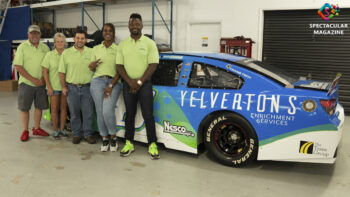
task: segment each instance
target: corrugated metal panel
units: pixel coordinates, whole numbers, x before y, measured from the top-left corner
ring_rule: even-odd
[[[318,9],[310,10],[264,11],[264,18],[263,55],[263,61],[282,68],[297,76],[306,76],[310,73],[313,80],[331,81],[339,71],[344,75],[340,81],[339,99],[345,109],[346,115],[350,114],[350,8],[341,8],[340,15],[334,17],[328,21],[324,21],[317,13]],[[310,28],[310,24],[347,24],[348,28],[333,29],[340,30],[344,30],[344,35],[314,35],[314,30],[334,30],[332,29],[322,29]]]

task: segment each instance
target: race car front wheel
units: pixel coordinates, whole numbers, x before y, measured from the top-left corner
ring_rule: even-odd
[[[258,142],[256,134],[253,128],[247,120],[240,116],[236,114],[232,113],[222,113],[217,115],[210,119],[205,130],[205,145],[209,153],[211,154],[222,163],[226,165],[237,167],[244,165],[248,163],[257,157],[258,146]]]

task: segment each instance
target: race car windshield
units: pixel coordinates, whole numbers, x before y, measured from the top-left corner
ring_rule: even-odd
[[[241,64],[257,71],[276,80],[277,80],[286,85],[288,85],[296,83],[299,80],[291,74],[286,71],[279,68],[275,66],[258,61],[249,59],[245,59],[237,62],[237,63]]]

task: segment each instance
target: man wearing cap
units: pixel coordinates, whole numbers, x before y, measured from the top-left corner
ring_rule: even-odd
[[[46,93],[44,80],[42,75],[42,71],[41,64],[44,57],[49,50],[48,46],[40,42],[41,34],[40,28],[36,25],[31,25],[28,29],[28,40],[18,46],[14,61],[16,68],[20,75],[19,81],[18,96],[18,108],[21,112],[21,117],[23,132],[20,139],[24,142],[29,139],[28,123],[29,125],[29,113],[31,106],[34,100],[34,126],[32,129],[33,135],[46,136],[50,135],[47,132],[40,128],[40,123],[42,115],[42,110],[47,109],[48,107],[48,99]]]
[[[116,59],[117,71],[124,80],[123,87],[123,93],[126,110],[125,129],[125,133],[126,143],[119,154],[124,157],[131,154],[134,150],[133,140],[135,131],[135,117],[137,109],[137,102],[141,103],[140,104],[143,118],[145,122],[149,147],[148,152],[152,159],[158,159],[159,155],[156,143],[157,142],[153,112],[153,94],[151,76],[156,69],[159,62],[159,57],[157,48],[155,42],[142,34],[141,32],[143,27],[141,15],[134,12],[129,19],[129,30],[131,35],[120,43],[119,46]]]
[[[59,70],[60,80],[62,87],[62,94],[67,96],[67,100],[70,114],[70,119],[73,136],[72,144],[79,144],[84,137],[88,143],[92,144],[96,143],[96,140],[92,134],[94,102],[90,93],[90,83],[92,79],[93,72],[88,68],[92,54],[92,49],[85,46],[87,40],[87,36],[86,32],[78,28],[73,38],[75,43],[72,47],[67,49],[62,53],[59,65]],[[82,119],[81,116],[81,111],[82,113]]]

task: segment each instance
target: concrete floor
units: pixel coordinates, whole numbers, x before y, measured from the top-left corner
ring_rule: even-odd
[[[160,149],[161,159],[156,161],[150,160],[147,154],[147,146],[137,143],[135,152],[129,158],[121,158],[118,153],[99,153],[100,144],[90,145],[85,142],[79,145],[73,145],[70,140],[53,140],[52,137],[47,138],[33,137],[26,143],[20,142],[19,138],[22,130],[17,104],[17,92],[0,92],[0,197],[47,197],[56,196],[60,197],[119,196],[201,196],[260,196],[310,196],[325,197],[334,196],[341,197],[349,196],[350,190],[350,133],[350,117],[346,117],[342,145],[339,151],[337,160],[334,165],[264,161],[257,162],[244,168],[233,168],[224,166],[217,163],[205,152],[197,156],[181,152],[164,149]],[[51,132],[50,124],[44,119],[41,126]],[[34,125],[31,118],[30,126]]]

